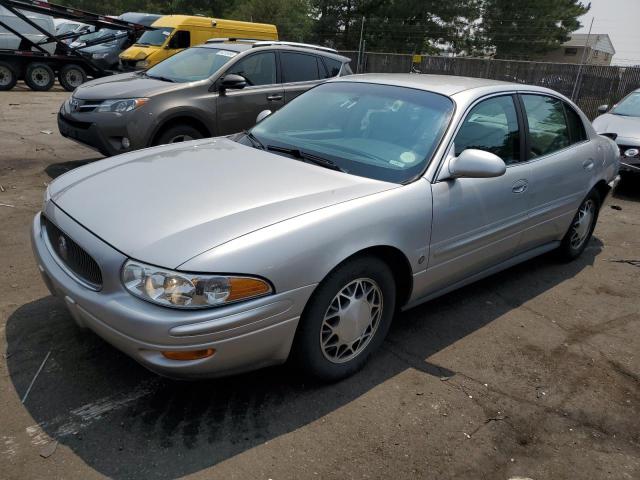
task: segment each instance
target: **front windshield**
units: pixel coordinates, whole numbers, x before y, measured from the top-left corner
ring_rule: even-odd
[[[182,51],[172,56],[146,71],[147,76],[163,78],[175,82],[187,82],[196,81],[211,77],[212,75],[232,58],[237,55],[237,52],[213,48],[203,47],[194,47]]]
[[[76,23],[66,23],[57,27],[56,32],[59,35],[65,34],[73,31],[80,25]]]
[[[160,27],[160,28],[152,30],[145,31],[136,43],[136,45],[148,45],[159,46],[164,44],[166,40],[174,29],[166,27]]]
[[[254,127],[251,133],[265,145],[295,149],[330,160],[349,173],[385,181],[401,183],[411,180],[421,173],[431,158],[449,122],[453,109],[453,103],[448,97],[430,92],[402,87],[355,82],[335,82],[319,86],[298,97],[283,108]]]
[[[101,30],[90,33],[83,35],[76,39],[74,43],[85,43],[109,36],[119,34],[124,32],[122,31],[111,29],[101,29]]]
[[[612,109],[611,113],[619,115],[628,116],[640,117],[640,92],[633,92],[622,100],[616,107]]]

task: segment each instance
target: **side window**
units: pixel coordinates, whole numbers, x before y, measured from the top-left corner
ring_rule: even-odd
[[[171,39],[169,44],[169,48],[176,49],[182,49],[190,47],[190,31],[182,31],[180,30],[175,32]]]
[[[325,57],[324,62],[328,69],[329,73],[328,77],[336,77],[340,72],[342,65],[342,63],[338,60],[330,58]]]
[[[564,102],[564,106],[567,118],[571,143],[572,144],[581,142],[587,140],[587,137],[583,122],[580,117],[572,107],[565,103]]]
[[[321,78],[317,57],[313,55],[303,54],[288,52],[281,52],[281,58],[282,74],[284,83],[308,81],[317,80]]]
[[[548,96],[525,94],[522,97],[529,128],[529,157],[534,158],[552,153],[565,148],[570,145],[569,130],[565,117],[563,105],[561,101]]]
[[[520,135],[516,110],[512,96],[508,95],[488,99],[477,104],[469,113],[463,122],[454,140],[456,156],[466,149],[478,149],[493,153],[504,160],[506,164],[512,164],[520,161]]]
[[[274,52],[262,52],[250,56],[240,60],[227,71],[226,74],[235,74],[243,76],[247,81],[248,85],[252,86],[259,85],[270,85],[276,83],[276,64]]]

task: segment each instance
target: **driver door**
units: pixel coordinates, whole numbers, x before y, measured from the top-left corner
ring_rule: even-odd
[[[506,174],[493,178],[450,178],[441,172],[439,179],[432,187],[433,199],[433,220],[429,262],[423,294],[433,293],[484,271],[512,257],[515,253],[527,223],[529,165],[523,162],[522,121],[513,95],[501,95],[482,100],[472,107],[461,124],[448,157],[443,166],[444,172],[448,172],[448,161],[468,148],[484,150],[498,155],[506,164]]]
[[[255,124],[257,115],[264,110],[270,110],[275,111],[284,105],[284,94],[283,87],[278,81],[275,51],[253,53],[241,59],[231,66],[224,74],[235,74],[243,76],[247,81],[247,87],[237,90],[229,89],[223,94],[218,95],[216,104],[217,114],[217,127],[216,131],[218,135],[225,135],[235,133],[251,127]]]

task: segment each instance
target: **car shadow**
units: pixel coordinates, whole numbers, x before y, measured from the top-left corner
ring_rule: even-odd
[[[63,174],[74,169],[88,164],[96,161],[104,159],[104,157],[97,157],[95,158],[63,162],[49,164],[44,171],[52,180]]]
[[[618,199],[630,201],[640,201],[640,174],[632,174],[630,175],[623,175],[621,180],[612,195],[614,199]]]
[[[582,256],[571,264],[560,264],[549,254],[515,267],[398,315],[381,350],[374,355],[363,370],[352,377],[335,384],[323,385],[307,381],[285,365],[227,378],[194,382],[179,382],[161,378],[149,372],[96,336],[76,327],[61,301],[49,296],[22,306],[9,317],[6,329],[9,374],[18,396],[22,398],[48,351],[51,355],[29,394],[24,406],[37,424],[26,428],[33,444],[45,444],[50,437],[67,446],[87,464],[102,474],[112,478],[174,478],[199,471],[318,420],[407,369],[413,368],[437,377],[457,375],[445,365],[435,365],[428,360],[431,356],[571,277],[593,263],[603,244],[594,237]]]

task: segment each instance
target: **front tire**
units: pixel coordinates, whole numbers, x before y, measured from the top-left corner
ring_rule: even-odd
[[[375,257],[362,257],[346,262],[328,275],[320,284],[309,301],[301,318],[292,349],[291,357],[294,365],[301,369],[303,373],[323,381],[336,381],[354,374],[365,364],[370,354],[378,348],[386,336],[395,310],[396,287],[392,271],[387,264]]]
[[[558,251],[561,260],[566,261],[570,261],[580,256],[588,244],[594,230],[598,217],[601,201],[600,196],[596,190],[592,190],[583,201],[574,217],[568,230],[563,239]]]
[[[24,81],[33,91],[48,91],[53,87],[55,80],[55,75],[53,70],[46,63],[30,63],[26,69]]]
[[[154,143],[154,146],[175,143],[204,138],[203,134],[197,129],[189,125],[183,124],[176,125],[165,130],[160,134]]]

